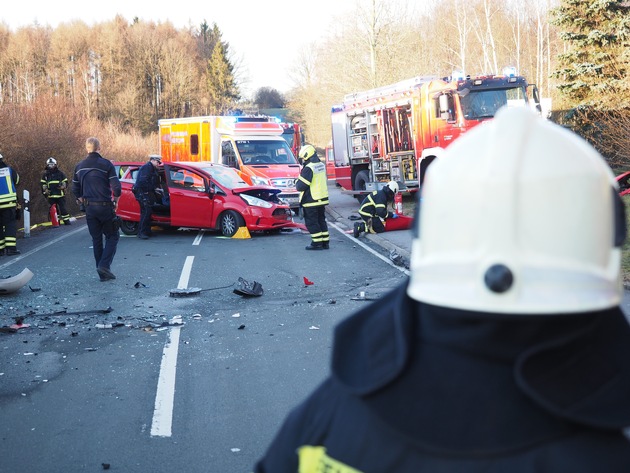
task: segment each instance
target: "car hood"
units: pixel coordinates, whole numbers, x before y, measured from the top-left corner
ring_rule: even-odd
[[[250,187],[244,187],[240,188],[232,189],[232,193],[236,195],[243,194],[251,195],[251,196],[259,198],[266,201],[272,201],[277,200],[277,194],[282,193],[281,189],[274,188],[266,186],[254,186]]]
[[[257,164],[248,166],[255,175],[272,179],[277,178],[285,178],[289,177],[296,178],[300,175],[300,167],[298,164],[290,165],[283,165],[275,164],[271,165],[263,164]]]

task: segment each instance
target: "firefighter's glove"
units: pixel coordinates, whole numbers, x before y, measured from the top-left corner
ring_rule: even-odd
[[[21,204],[17,204],[15,211],[15,214],[16,220],[20,220],[22,217],[22,209],[20,205]]]

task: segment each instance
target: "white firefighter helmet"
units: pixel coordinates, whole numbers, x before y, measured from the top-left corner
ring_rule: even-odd
[[[417,235],[412,244],[411,273],[408,293],[413,299],[435,305],[473,311],[518,314],[555,314],[597,311],[617,306],[621,302],[620,247],[625,237],[625,218],[614,175],[597,151],[579,136],[538,116],[530,109],[503,107],[493,120],[480,125],[456,141],[428,168],[417,225]],[[458,191],[454,191],[452,182],[467,183]]]
[[[299,152],[299,157],[305,161],[308,161],[311,157],[315,155],[316,151],[314,147],[311,145],[305,145],[303,146],[302,146]]]
[[[387,187],[391,190],[393,194],[395,194],[399,192],[399,186],[397,182],[392,180],[387,183]]]
[[[46,162],[46,165],[49,167],[57,166],[57,162],[55,158],[51,157],[49,157]]]

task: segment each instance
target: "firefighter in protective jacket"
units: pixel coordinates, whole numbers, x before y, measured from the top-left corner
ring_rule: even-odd
[[[630,325],[620,307],[623,295],[620,274],[621,249],[626,232],[624,211],[613,173],[593,147],[572,132],[543,119],[529,109],[503,107],[492,121],[470,131],[447,148],[443,157],[431,164],[412,246],[410,280],[342,322],[335,330],[330,376],[289,416],[254,472],[259,473],[325,472],[360,473],[484,472],[488,473],[589,472],[626,473],[630,467]],[[451,183],[465,180],[469,187],[465,198],[453,192]],[[566,179],[566,169],[571,169],[571,180]]]
[[[394,181],[390,181],[381,189],[368,194],[362,202],[358,212],[363,220],[354,224],[353,234],[355,238],[358,238],[362,232],[381,233],[385,231],[384,221],[388,218],[395,218],[398,216],[387,209],[389,203],[393,202],[394,197],[399,190],[398,182]]]
[[[0,255],[13,255],[21,253],[17,248],[17,219],[19,208],[17,193],[17,186],[19,183],[19,176],[17,172],[5,163],[4,158],[0,153]]]
[[[306,248],[306,250],[316,250],[329,249],[329,235],[328,228],[325,217],[325,206],[329,204],[328,197],[327,179],[325,163],[320,161],[315,149],[312,145],[305,145],[300,149],[299,157],[304,164],[302,171],[296,183],[296,188],[300,193],[300,203],[303,208],[304,214],[305,225],[311,236],[311,243]]]
[[[60,220],[66,225],[70,225],[70,215],[67,210],[65,195],[68,184],[66,175],[58,168],[57,160],[53,157],[49,157],[46,163],[46,167],[40,181],[42,193],[48,200],[49,205],[57,205]]]

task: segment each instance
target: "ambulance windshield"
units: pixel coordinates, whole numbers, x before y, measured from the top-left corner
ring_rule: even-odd
[[[298,164],[296,159],[285,140],[236,140],[236,145],[244,165],[262,165],[285,164]]]

